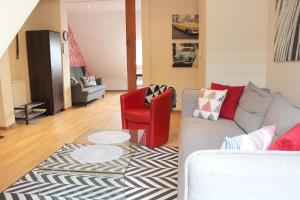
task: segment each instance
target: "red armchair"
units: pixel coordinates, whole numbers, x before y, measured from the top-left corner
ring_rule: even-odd
[[[172,99],[172,89],[169,89],[163,93],[156,97],[151,100],[149,107],[143,103],[147,92],[147,88],[142,88],[122,95],[120,96],[121,105],[122,125],[123,129],[144,129],[146,134],[145,143],[148,147],[152,148],[166,144],[168,141],[169,133],[170,119]]]

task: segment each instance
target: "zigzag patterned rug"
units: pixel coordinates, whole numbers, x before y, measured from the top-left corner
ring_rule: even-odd
[[[124,178],[106,178],[97,176],[92,173],[71,174],[55,171],[43,171],[38,167],[34,169],[11,186],[0,195],[0,200],[97,200],[101,199],[114,200],[119,200],[123,199],[130,200],[173,200],[177,199],[177,180],[178,158],[178,148],[172,147],[163,147],[152,149],[142,146],[137,149],[129,166],[126,171]],[[71,148],[78,148],[78,146],[71,144],[67,144],[41,164],[40,166],[46,163],[52,162],[57,158],[54,156],[63,154]],[[58,165],[62,165],[62,159]]]

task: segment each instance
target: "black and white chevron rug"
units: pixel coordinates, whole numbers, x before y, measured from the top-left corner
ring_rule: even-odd
[[[0,200],[96,200],[100,199],[113,200],[173,200],[177,199],[177,181],[178,159],[178,148],[172,147],[163,147],[152,149],[142,146],[138,148],[123,178],[99,177],[92,173],[79,173],[73,174],[56,171],[51,171],[40,170],[40,166],[55,159],[55,155],[64,154],[68,148],[76,148],[75,144],[67,144],[39,166],[27,174],[3,192],[0,195]],[[63,165],[63,160],[59,160],[58,165]]]

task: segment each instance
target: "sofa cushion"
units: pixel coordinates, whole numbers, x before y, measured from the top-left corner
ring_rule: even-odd
[[[134,109],[126,109],[124,115],[124,116],[127,120],[136,122],[145,123],[149,123],[150,121],[150,113],[149,109],[145,108],[138,108]]]
[[[300,123],[297,124],[297,125],[290,129],[274,141],[269,149],[269,150],[273,150],[290,151],[300,151]]]
[[[270,125],[272,126],[266,126],[258,130],[248,134],[245,134],[237,136],[231,138],[226,136],[225,140],[222,145],[222,150],[242,150],[246,151],[261,150],[267,150],[269,147],[273,139],[275,131],[275,125]]]
[[[263,123],[264,118],[273,98],[273,94],[271,93],[269,89],[265,89],[259,88],[252,83],[250,81],[245,89],[243,94],[240,99],[239,105],[236,112],[234,120],[245,132],[250,133],[261,128]]]
[[[82,90],[84,94],[88,95],[96,93],[105,89],[105,86],[103,85],[95,85],[97,86],[92,86],[83,88]]]
[[[95,76],[91,76],[83,77],[84,76],[80,77],[82,82],[85,88],[86,87],[95,86],[97,85],[96,81],[96,77]]]
[[[180,140],[180,146],[181,152],[187,155],[195,151],[200,150],[216,149],[220,149],[225,137],[231,137],[244,134],[243,130],[238,127],[234,121],[223,119],[216,121],[207,120],[199,118],[189,117],[191,118],[183,118],[181,123]]]
[[[199,104],[198,108],[194,110],[193,116],[199,118],[207,119],[212,120],[218,120],[221,108],[224,100],[226,96],[227,90],[217,90],[201,89],[199,95]]]
[[[70,79],[71,85],[73,85],[79,83],[74,77],[71,77]]]
[[[242,96],[245,86],[230,86],[213,83],[211,85],[211,89],[218,90],[228,90],[227,93],[226,97],[221,108],[220,115],[220,117],[225,119],[234,120],[235,113],[237,109],[237,107],[239,103],[240,97]]]
[[[263,124],[265,125],[268,124],[275,124],[276,126],[276,133],[275,131],[276,136],[279,136],[291,128],[299,122],[300,122],[300,104],[293,101],[287,98],[282,96],[280,93],[276,93],[273,101],[268,111]]]

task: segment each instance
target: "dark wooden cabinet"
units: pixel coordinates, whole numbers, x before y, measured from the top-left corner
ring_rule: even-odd
[[[29,71],[30,80],[31,98],[33,102],[47,102],[47,107],[49,115],[53,115],[63,110],[64,106],[63,87],[62,66],[61,53],[61,48],[60,33],[47,30],[41,30],[37,31],[26,31],[27,48]]]

